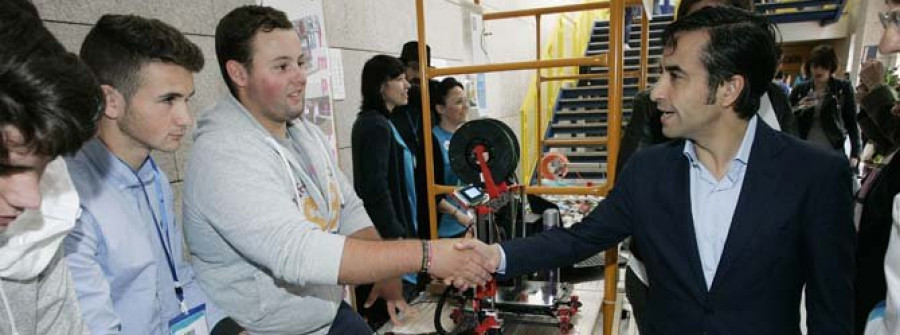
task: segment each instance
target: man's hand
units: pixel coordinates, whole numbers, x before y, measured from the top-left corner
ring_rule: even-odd
[[[402,278],[390,278],[374,284],[369,296],[364,304],[364,308],[370,308],[379,297],[385,299],[388,313],[393,324],[397,326],[403,325],[397,316],[398,311],[402,313],[406,311],[412,311],[407,304],[403,295]]]
[[[499,250],[501,247],[497,244],[487,245],[476,239],[464,239],[454,245],[457,250],[473,250],[477,252],[488,261],[488,263],[493,265],[492,272],[496,270],[499,265],[501,255]]]
[[[864,62],[859,74],[860,83],[866,86],[870,90],[879,85],[884,85],[884,76],[885,72],[884,65],[879,61],[874,59]]]
[[[461,251],[471,250],[476,252],[484,258],[490,266],[490,272],[496,272],[500,261],[500,246],[496,244],[491,245],[487,245],[476,239],[467,238],[461,240],[453,246],[458,250]],[[471,282],[459,277],[444,278],[445,285],[453,285],[461,290],[465,290],[469,287],[473,287],[481,284]]]
[[[432,264],[429,270],[430,274],[439,279],[444,279],[445,284],[451,284],[463,290],[471,286],[478,285],[482,285],[492,278],[492,273],[497,268],[497,263],[488,260],[472,248],[456,248],[455,245],[462,242],[462,239],[443,239],[431,241],[432,256],[431,260]],[[480,244],[485,247],[487,246],[477,240],[469,239],[465,241],[475,241],[470,243]]]

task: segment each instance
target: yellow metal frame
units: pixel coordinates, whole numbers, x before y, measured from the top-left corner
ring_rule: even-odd
[[[532,169],[522,179],[529,180],[535,161],[542,151],[542,145],[550,143],[565,143],[575,145],[607,145],[607,182],[597,187],[549,187],[524,185],[526,194],[562,194],[607,195],[615,181],[619,144],[621,137],[623,81],[626,75],[624,71],[624,14],[626,6],[642,6],[641,0],[611,0],[602,2],[588,1],[582,4],[488,13],[483,15],[483,21],[532,16],[536,21],[536,61],[531,61],[429,69],[426,62],[419,62],[419,72],[424,81],[439,76],[530,69],[536,70],[534,81],[521,111],[523,139],[528,144],[522,146],[523,165]],[[548,118],[543,111],[552,109],[556,94],[561,87],[560,81],[567,81],[602,77],[608,77],[608,137],[595,140],[543,140]],[[542,15],[592,10],[609,9],[610,37],[608,53],[598,55],[594,57],[580,57],[542,60],[540,29]],[[612,334],[618,277],[618,248],[614,247],[606,251],[606,265],[604,270],[605,286],[602,308],[604,335]],[[455,187],[435,184],[433,152],[432,128],[427,126],[423,129],[428,199],[435,199],[436,195],[451,193]],[[629,77],[638,76],[640,89],[644,89],[646,82],[649,35],[647,14],[642,10],[641,70],[627,73]],[[588,44],[594,21],[586,14],[579,19],[582,32],[573,39],[572,48],[582,56]],[[426,55],[426,39],[423,0],[416,0],[418,55]],[[557,70],[544,77],[542,69],[579,66],[604,66],[610,69],[604,74],[570,74]],[[431,125],[430,94],[428,85],[421,85],[423,125]],[[548,53],[558,57],[562,55],[562,17],[557,24],[556,43],[551,43]],[[437,239],[436,201],[428,201],[431,238]],[[526,123],[528,102],[533,100],[536,120],[533,133]],[[552,94],[545,109],[541,102],[541,87],[544,82],[549,83]],[[534,159],[527,153],[532,146],[536,150]],[[534,144],[528,141],[529,136],[535,138]],[[474,0],[476,5],[480,5],[480,0]],[[586,35],[584,26],[589,26]]]

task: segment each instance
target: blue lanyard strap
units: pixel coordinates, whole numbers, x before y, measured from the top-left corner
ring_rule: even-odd
[[[166,210],[164,196],[161,184],[161,177],[158,169],[152,158],[148,158],[154,173],[154,182],[155,190],[158,196],[161,221],[157,219],[156,213],[153,209],[151,201],[142,181],[135,170],[133,171],[138,181],[152,217],[156,231],[163,248],[170,273],[175,284],[175,292],[181,308],[185,310],[184,301],[184,293],[178,278],[176,269],[173,261],[171,248],[172,244],[168,237],[167,215]],[[164,228],[166,232],[165,239],[162,232]]]

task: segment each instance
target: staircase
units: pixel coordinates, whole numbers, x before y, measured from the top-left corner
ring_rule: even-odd
[[[757,0],[755,3],[755,11],[766,16],[772,22],[778,24],[811,21],[819,21],[822,26],[838,21],[842,15],[846,0],[808,0],[786,1],[763,1]]]
[[[608,79],[579,80],[575,87],[563,88],[560,93],[546,137],[550,139],[593,139],[607,135]],[[568,172],[563,183],[570,185],[602,184],[606,178],[607,151],[605,146],[576,147],[568,146],[552,146],[544,145],[543,152],[559,152],[569,159]],[[650,35],[648,88],[659,78],[658,62],[662,54],[661,37],[663,29],[674,18],[670,15],[666,16],[656,16],[650,23]],[[640,70],[640,18],[636,18],[632,25],[629,47],[625,52],[624,72]],[[609,35],[609,21],[597,21],[594,26],[591,39],[586,54],[589,56],[608,51]],[[638,92],[638,78],[625,78],[623,88],[623,124],[630,119],[633,98]],[[582,67],[580,73],[604,73],[607,69],[603,67]]]

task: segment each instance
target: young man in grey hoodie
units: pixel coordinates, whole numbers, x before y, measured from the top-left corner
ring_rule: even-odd
[[[96,132],[95,120],[102,106],[101,90],[89,69],[63,47],[43,26],[34,7],[26,1],[0,1],[0,311],[0,334],[45,335],[89,334],[80,314],[71,279],[62,256],[62,240],[74,224],[78,214],[78,197],[62,159],[57,156],[74,152]]]
[[[395,309],[404,309],[400,276],[405,273],[425,271],[439,278],[457,278],[456,284],[484,283],[496,267],[471,250],[456,249],[454,240],[430,241],[381,241],[352,186],[338,170],[327,141],[315,125],[300,117],[304,108],[306,77],[303,63],[305,59],[299,38],[285,14],[269,7],[245,6],[233,10],[220,21],[216,30],[216,50],[221,72],[231,93],[202,115],[198,120],[193,153],[188,166],[184,195],[184,216],[186,235],[199,281],[213,302],[253,334],[349,334],[372,333],[361,317],[342,301],[345,291],[339,286],[377,282],[367,304],[380,296],[388,300],[389,311],[396,322]]]

